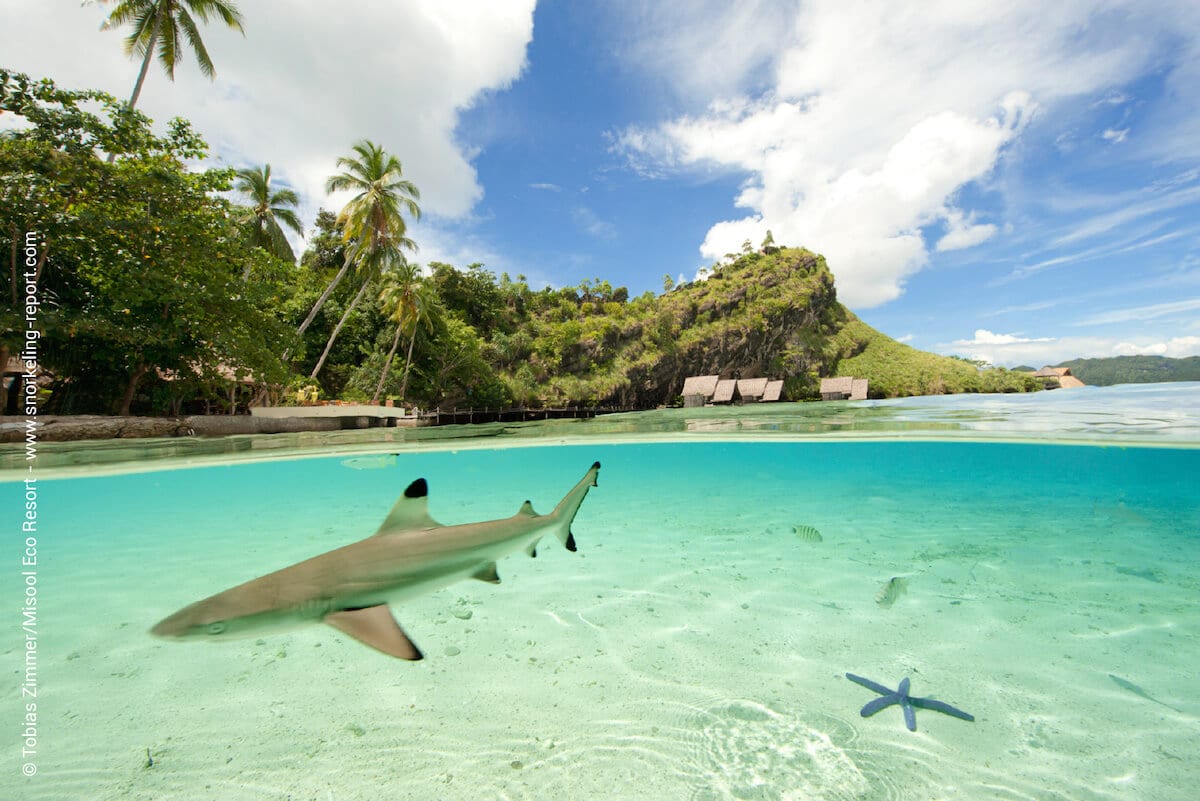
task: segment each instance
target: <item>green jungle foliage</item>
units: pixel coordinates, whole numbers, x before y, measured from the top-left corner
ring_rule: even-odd
[[[769,252],[745,254],[730,264],[714,268],[709,279],[630,299],[626,289],[597,278],[573,287],[532,291],[523,277],[495,276],[477,264],[462,270],[438,262],[430,265],[442,308],[436,332],[418,337],[413,370],[418,379],[408,396],[428,404],[482,405],[504,403],[544,406],[585,404],[646,408],[675,401],[686,376],[704,374],[785,379],[786,396],[796,400],[818,398],[821,376],[846,375],[869,378],[873,397],[938,393],[1034,391],[1042,385],[1027,376],[1001,369],[981,370],[970,362],[921,352],[890,339],[864,324],[836,300],[833,279],[822,258],[803,249],[769,248]],[[364,379],[378,371],[367,358],[358,363]],[[329,381],[325,389],[334,394],[340,389]],[[365,390],[361,379],[352,385]]]
[[[39,242],[39,361],[50,381],[46,412],[173,413],[197,408],[233,410],[259,392],[280,403],[331,397],[359,401],[388,398],[422,407],[603,405],[644,408],[676,402],[686,376],[710,374],[785,379],[785,397],[795,400],[818,398],[820,377],[846,375],[869,379],[872,397],[958,392],[1030,391],[1041,385],[1028,376],[914,350],[870,328],[837,301],[833,278],[822,257],[802,249],[765,246],[712,269],[706,279],[636,296],[597,277],[573,287],[531,289],[524,276],[496,276],[477,263],[461,269],[434,261],[415,280],[400,261],[350,271],[364,246],[329,212],[322,210],[297,265],[255,231],[249,209],[227,199],[236,174],[231,170],[191,170],[184,165],[203,158],[207,146],[182,119],[157,136],[144,115],[100,92],[73,92],[0,69],[0,107],[29,123],[0,136],[0,227],[10,238],[12,256],[0,286],[9,303],[0,308],[0,358],[19,351],[23,343],[24,240],[33,231]],[[269,168],[263,168],[257,194],[270,199]],[[401,296],[420,299],[420,313],[395,305]],[[232,377],[252,377],[254,389],[235,390]],[[309,379],[327,346],[328,357]]]
[[[203,158],[207,146],[182,119],[169,122],[165,136],[153,134],[148,118],[103,93],[61,91],[51,83],[0,70],[0,110],[22,116],[30,125],[0,135],[0,226],[12,244],[8,269],[0,271],[0,290],[9,302],[0,314],[0,358],[19,351],[25,339],[24,299],[27,276],[36,279],[40,299],[38,361],[52,377],[48,412],[128,412],[140,396],[159,409],[169,410],[185,397],[224,395],[228,384],[223,371],[268,382],[283,380],[287,372],[276,355],[283,346],[286,328],[273,312],[291,266],[246,243],[220,193],[231,188],[230,170],[190,171],[184,162]],[[27,238],[36,241],[36,264],[28,266],[24,248]],[[112,164],[101,154],[116,154]]]
[[[1139,355],[1105,358],[1079,359],[1063,362],[1057,365],[1070,368],[1073,374],[1087,385],[1104,386],[1127,383],[1141,383],[1187,381],[1200,381],[1200,357],[1174,358],[1159,356]]]

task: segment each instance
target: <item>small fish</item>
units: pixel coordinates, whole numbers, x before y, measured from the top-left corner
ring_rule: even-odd
[[[1165,707],[1175,712],[1182,714],[1182,711],[1153,697],[1139,686],[1133,683],[1112,674],[1108,674],[1109,678],[1120,687],[1144,699]]]
[[[358,470],[371,469],[383,469],[395,466],[397,454],[385,454],[381,455],[353,457],[346,459],[341,462],[342,466]]]
[[[800,540],[808,542],[823,542],[823,537],[815,527],[804,525],[793,526],[793,531]]]
[[[891,577],[880,589],[875,598],[876,603],[884,608],[890,608],[907,589],[907,581],[902,577]]]

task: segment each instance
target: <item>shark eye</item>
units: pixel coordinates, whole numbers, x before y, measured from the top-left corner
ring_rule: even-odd
[[[224,623],[218,622],[210,624],[207,628],[207,632],[211,635],[217,635],[224,632],[226,627]]]

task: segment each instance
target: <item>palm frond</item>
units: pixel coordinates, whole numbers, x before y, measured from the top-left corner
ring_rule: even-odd
[[[303,238],[303,225],[296,212],[291,209],[281,207],[277,207],[273,204],[271,211],[275,219],[289,227]]]
[[[181,27],[192,50],[203,75],[211,79],[215,74],[215,67],[208,53],[195,22],[189,13],[181,7],[176,18],[178,27]]]

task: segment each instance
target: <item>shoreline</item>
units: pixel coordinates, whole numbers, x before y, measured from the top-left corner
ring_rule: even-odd
[[[24,443],[29,420],[36,419],[38,442],[64,442],[119,439],[211,437],[239,435],[316,432],[348,430],[370,427],[365,418],[313,417],[272,418],[247,415],[198,415],[171,417],[153,417],[90,415],[61,415],[32,418],[21,416],[0,416],[0,444]]]

